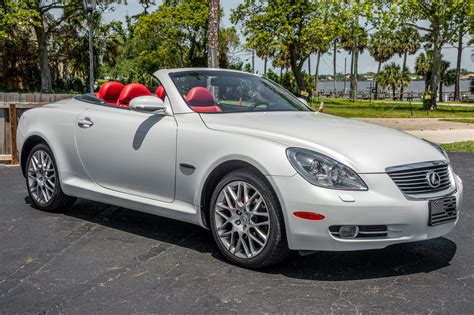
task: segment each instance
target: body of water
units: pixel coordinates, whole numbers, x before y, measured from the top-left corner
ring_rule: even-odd
[[[412,91],[416,93],[423,92],[425,87],[424,81],[411,81],[410,85],[404,91]],[[358,91],[368,91],[375,86],[375,82],[371,81],[358,81]],[[318,86],[318,91],[329,91],[333,89],[333,81],[319,81]],[[470,80],[460,80],[460,88],[461,92],[469,92],[470,86]],[[344,90],[344,82],[336,81],[336,90],[340,91]],[[443,86],[443,92],[454,92],[454,85],[449,86]],[[346,91],[350,91],[350,82],[346,80]]]

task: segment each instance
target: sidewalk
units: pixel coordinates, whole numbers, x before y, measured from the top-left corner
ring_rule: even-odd
[[[409,119],[401,118],[356,118],[358,119],[405,131],[419,137],[438,143],[449,143],[463,141],[474,141],[474,124],[452,122],[442,121],[438,118],[407,118]]]

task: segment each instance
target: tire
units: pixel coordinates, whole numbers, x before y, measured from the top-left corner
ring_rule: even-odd
[[[280,262],[289,256],[290,252],[287,243],[282,212],[278,199],[271,185],[263,178],[251,169],[240,169],[230,173],[220,180],[213,193],[210,205],[210,226],[215,241],[220,251],[227,260],[234,264],[245,268],[256,269],[272,265]]]
[[[33,207],[43,211],[52,212],[59,212],[72,206],[76,199],[76,198],[65,195],[61,189],[58,170],[54,156],[50,148],[45,143],[39,143],[32,149],[27,158],[25,174],[27,189],[32,202]]]

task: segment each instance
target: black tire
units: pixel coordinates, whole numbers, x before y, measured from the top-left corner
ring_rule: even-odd
[[[49,146],[44,143],[39,143],[33,148],[29,154],[27,159],[25,172],[26,182],[27,189],[32,203],[32,206],[40,210],[50,212],[59,212],[72,206],[76,200],[76,198],[65,195],[62,190],[59,179],[59,175],[55,159],[53,154]],[[55,174],[54,183],[55,183],[53,191],[50,198],[47,202],[40,202],[31,190],[35,188],[30,188],[29,179],[29,170],[31,161],[34,154],[39,151],[42,151],[48,154],[52,161],[52,165],[54,169]]]
[[[250,269],[256,269],[276,264],[287,258],[291,253],[288,248],[282,211],[276,194],[271,186],[266,179],[251,168],[246,168],[233,171],[222,178],[216,187],[211,198],[210,209],[210,226],[215,241],[222,255],[230,262],[238,266]],[[235,255],[224,245],[219,236],[216,224],[216,204],[219,194],[226,185],[236,181],[242,181],[251,185],[258,190],[265,202],[269,217],[270,222],[270,226],[267,238],[267,242],[261,251],[253,257],[247,258],[242,258]]]

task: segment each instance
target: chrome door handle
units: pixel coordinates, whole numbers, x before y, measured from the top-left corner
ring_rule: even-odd
[[[92,126],[94,124],[89,117],[84,117],[86,118],[82,118],[78,120],[78,126],[82,128],[88,128]]]

